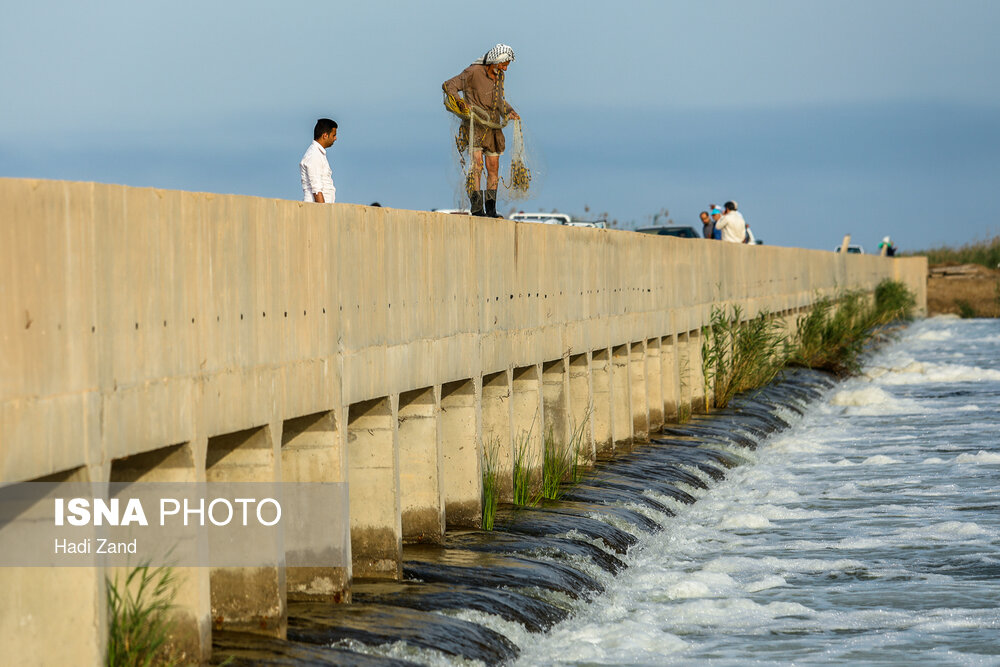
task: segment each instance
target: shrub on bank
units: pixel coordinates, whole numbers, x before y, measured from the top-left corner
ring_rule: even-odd
[[[791,365],[824,370],[843,377],[860,371],[862,351],[880,328],[894,321],[911,319],[916,299],[905,285],[897,281],[886,280],[878,285],[872,299],[865,292],[847,292],[835,299],[825,298],[815,303],[809,312],[798,319],[794,333],[786,332],[781,321],[765,312],[750,320],[742,321],[740,307],[734,307],[730,314],[721,309],[713,309],[711,323],[703,331],[703,370],[707,386],[706,402],[717,408],[725,407],[736,394],[765,385],[774,379],[784,367]]]

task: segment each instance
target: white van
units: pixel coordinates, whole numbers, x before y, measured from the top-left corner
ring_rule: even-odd
[[[532,212],[534,213],[515,213],[510,215],[509,219],[521,222],[529,222],[545,224],[550,224],[567,225],[572,223],[572,217],[566,214],[558,213]]]

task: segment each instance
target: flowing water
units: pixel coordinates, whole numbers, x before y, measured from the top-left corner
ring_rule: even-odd
[[[739,397],[730,409],[667,428],[649,445],[597,468],[559,502],[527,510],[503,509],[492,533],[449,533],[444,544],[404,547],[404,583],[355,582],[353,605],[289,604],[289,642],[218,634],[216,660],[235,655],[234,664],[423,664],[614,665],[798,663],[1000,665],[1000,321],[934,318],[915,323],[868,360],[863,376],[840,383],[814,372],[794,372],[755,395]]]
[[[935,319],[916,322],[866,364],[865,375],[837,385],[793,427],[764,442],[749,464],[737,469],[666,524],[663,531],[646,537],[626,558],[629,567],[594,602],[539,641],[524,646],[519,664],[734,664],[760,663],[907,664],[912,662],[964,665],[1000,664],[1000,325],[1000,321]]]

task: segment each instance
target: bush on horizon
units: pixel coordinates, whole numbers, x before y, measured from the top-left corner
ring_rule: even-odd
[[[907,256],[927,256],[929,265],[950,264],[977,264],[993,269],[1000,268],[1000,236],[996,236],[991,239],[972,242],[956,248],[944,246],[936,248],[905,253],[901,254]]]

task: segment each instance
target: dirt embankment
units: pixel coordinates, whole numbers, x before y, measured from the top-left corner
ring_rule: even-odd
[[[974,263],[961,265],[937,265],[930,268],[927,287],[927,305],[929,315],[950,313],[966,317],[1000,317],[1000,272]]]

